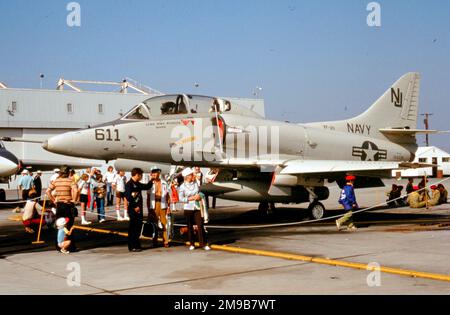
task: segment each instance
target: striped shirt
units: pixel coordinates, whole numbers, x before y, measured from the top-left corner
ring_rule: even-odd
[[[56,202],[72,202],[72,188],[77,188],[77,185],[69,178],[60,178],[62,177],[58,178],[50,184],[49,189],[51,192],[55,191],[56,193],[55,198],[56,196]]]

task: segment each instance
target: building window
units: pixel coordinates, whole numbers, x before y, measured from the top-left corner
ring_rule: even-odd
[[[73,105],[70,103],[68,103],[67,106],[67,112],[69,113],[73,113]]]
[[[15,101],[13,101],[11,105],[11,110],[14,112],[18,111],[17,110],[17,102]]]
[[[419,163],[427,163],[427,158],[419,158]]]
[[[104,113],[104,109],[103,104],[98,104],[98,110],[99,114],[103,114]]]
[[[449,163],[450,161],[450,157],[445,157],[447,158],[443,158],[442,161],[444,163]]]

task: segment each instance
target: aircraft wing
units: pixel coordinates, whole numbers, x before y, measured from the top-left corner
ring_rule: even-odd
[[[101,164],[97,164],[90,162],[84,162],[76,161],[78,162],[56,161],[33,160],[21,160],[21,169],[26,169],[35,171],[39,170],[44,171],[50,171],[63,165],[67,165],[72,168],[77,169],[84,169],[90,167],[101,167]]]
[[[295,160],[286,162],[280,173],[282,175],[322,175],[322,177],[326,177],[326,175],[331,175],[341,173],[352,173],[360,175],[375,176],[379,175],[382,176],[393,170],[409,168],[420,168],[434,166],[429,164],[412,163],[392,162],[364,161],[351,161],[329,160]]]

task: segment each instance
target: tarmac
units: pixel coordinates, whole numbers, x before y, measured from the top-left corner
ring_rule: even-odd
[[[408,208],[381,209],[360,214],[355,218],[359,229],[355,232],[338,232],[333,221],[322,223],[264,229],[208,229],[208,237],[211,244],[231,248],[257,250],[273,253],[272,257],[253,254],[234,253],[214,248],[208,252],[200,249],[190,252],[183,244],[183,238],[176,232],[176,242],[171,248],[151,248],[150,241],[143,241],[144,251],[140,253],[128,253],[125,237],[80,231],[75,233],[79,251],[66,255],[56,252],[54,244],[55,231],[43,230],[42,238],[46,243],[42,245],[32,245],[37,236],[26,234],[20,222],[11,220],[18,216],[8,208],[0,209],[0,294],[6,294],[131,295],[152,294],[175,295],[277,295],[332,294],[450,294],[450,282],[446,280],[432,280],[421,277],[419,271],[450,277],[450,203],[430,209],[413,210]],[[256,211],[258,205],[218,200],[216,209],[210,210],[211,225],[233,225],[248,226],[265,224],[307,221],[306,205],[277,205],[277,210],[265,216]],[[349,264],[353,263],[372,264],[416,272],[417,277],[319,263],[314,260],[336,260]],[[361,207],[368,207],[385,202],[387,188],[357,190],[357,197]],[[127,223],[111,220],[103,224],[95,223],[91,227],[122,232],[127,232]],[[339,189],[332,185],[330,199],[325,202],[326,208],[335,211],[330,214],[342,213],[337,204]],[[289,254],[315,259],[303,261],[276,257]],[[176,223],[184,223],[182,214],[176,214]],[[89,219],[96,222],[96,216],[90,213]],[[113,209],[108,208],[109,214],[114,215]]]

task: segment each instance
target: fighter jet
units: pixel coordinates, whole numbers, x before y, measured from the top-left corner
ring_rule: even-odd
[[[44,143],[42,147],[51,152],[71,156],[105,160],[124,159],[165,163],[176,165],[195,166],[216,169],[216,173],[203,189],[206,194],[225,199],[260,203],[259,209],[264,212],[276,203],[310,203],[309,209],[313,218],[322,218],[325,214],[325,207],[319,202],[328,199],[330,193],[325,183],[338,181],[339,185],[347,173],[358,176],[356,187],[370,187],[382,185],[381,178],[390,177],[392,169],[421,167],[412,163],[417,147],[415,134],[436,132],[417,129],[420,77],[419,73],[408,73],[399,79],[363,114],[349,120],[303,124],[267,120],[253,111],[221,98],[181,94],[153,97],[137,105],[120,119],[86,129],[55,136]]]

